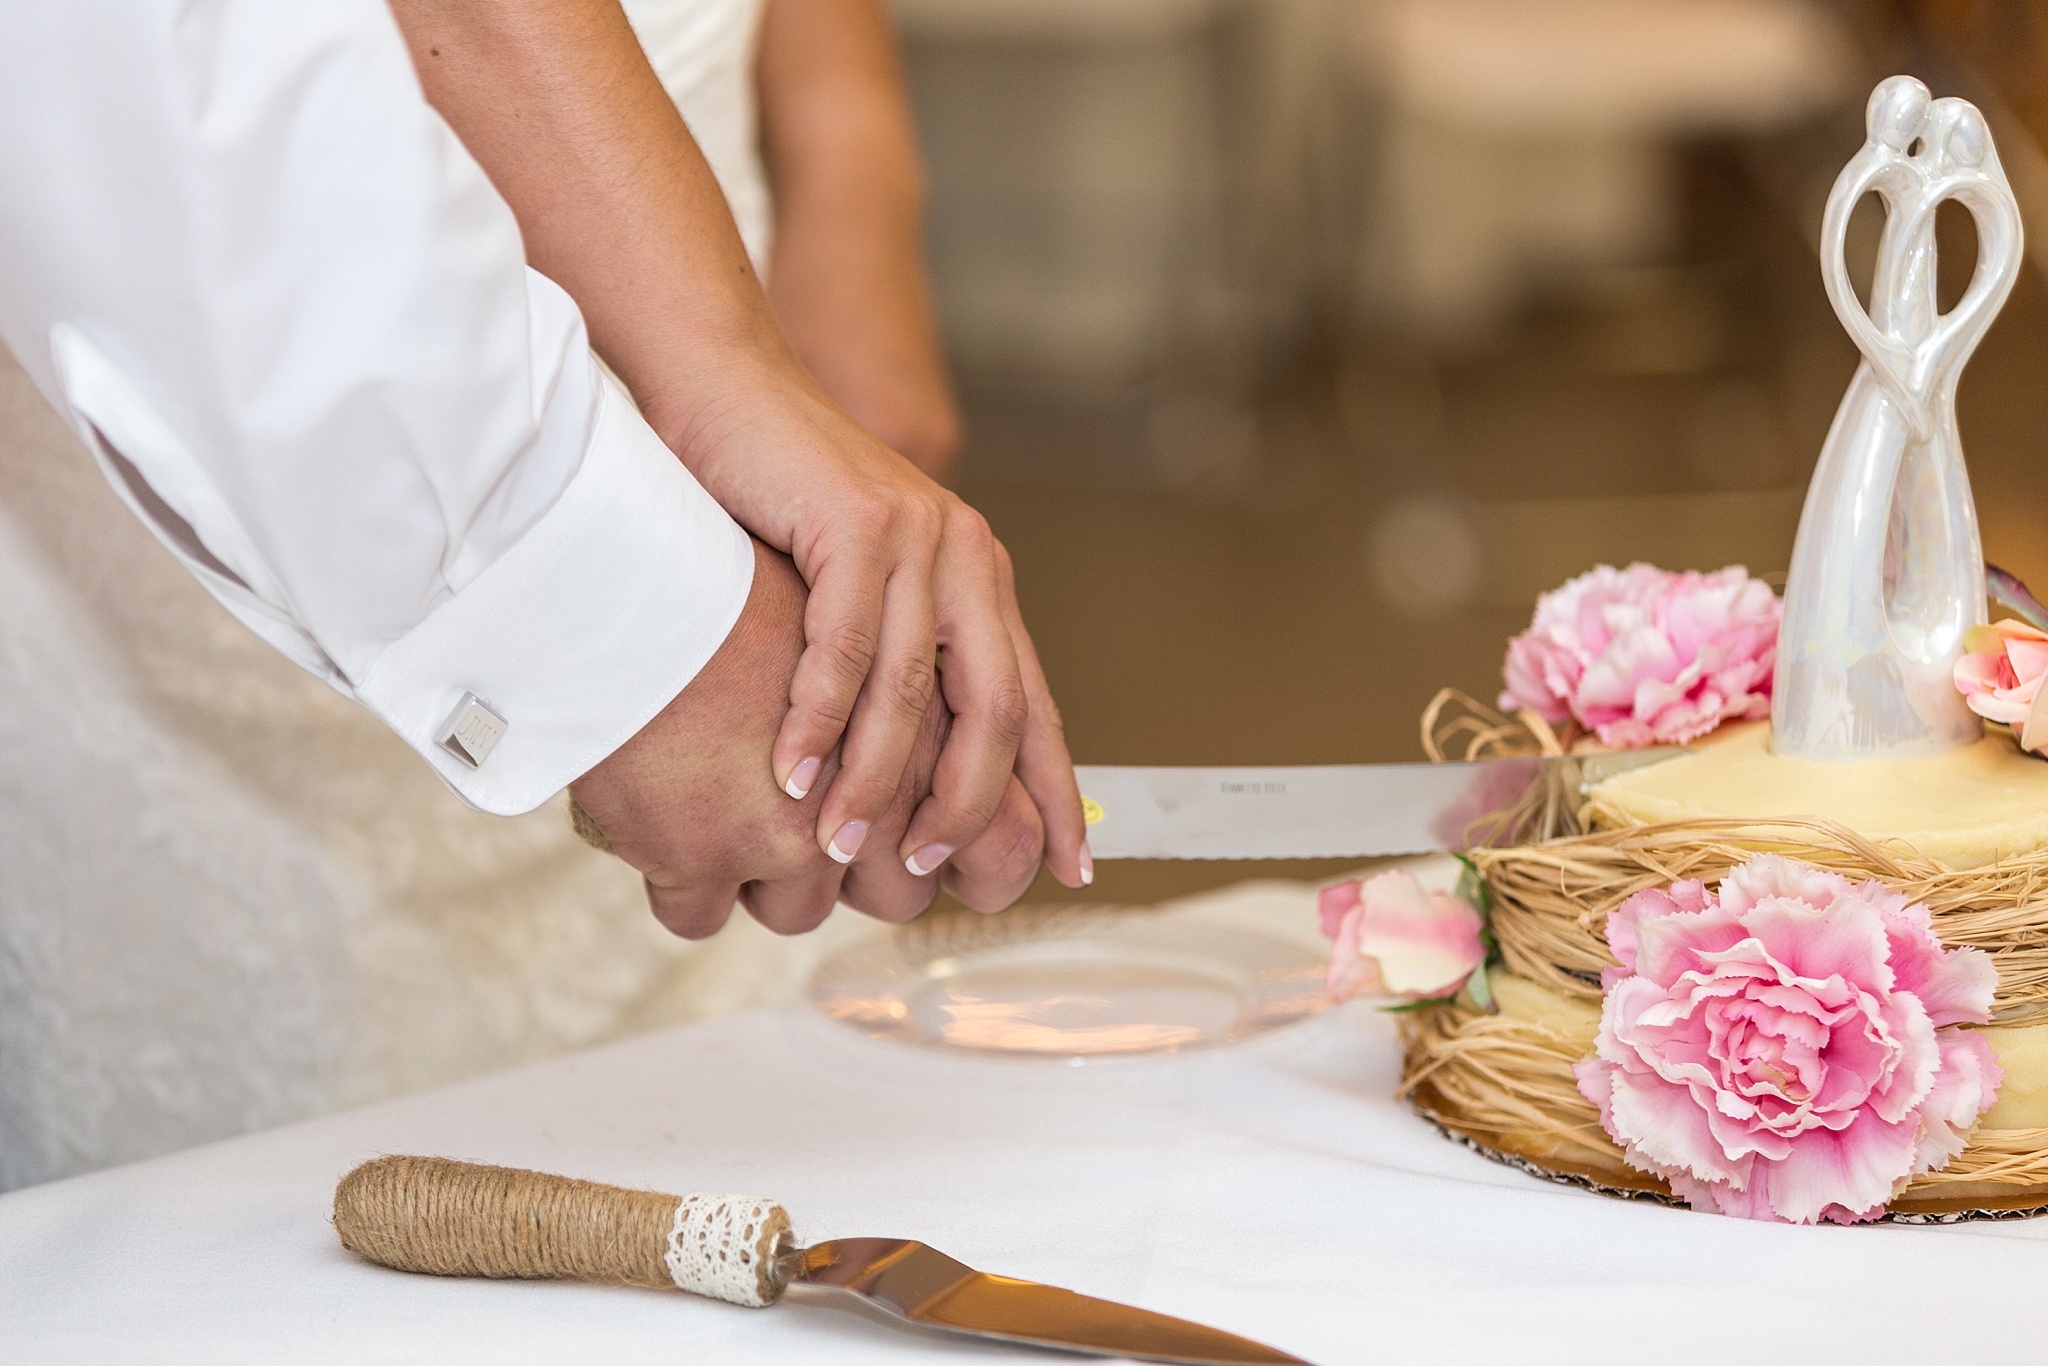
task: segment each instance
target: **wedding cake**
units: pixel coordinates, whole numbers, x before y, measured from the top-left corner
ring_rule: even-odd
[[[1448,725],[1434,707],[1424,730],[1467,740],[1462,757],[1545,752],[1559,781],[1463,852],[1467,875],[1453,894],[1392,871],[1324,891],[1333,992],[1397,997],[1405,1045],[1404,1093],[1438,1128],[1494,1157],[1597,1190],[1752,1218],[1798,1222],[2008,1217],[2048,1210],[2048,761],[2048,618],[1985,624],[1986,576],[1953,413],[1956,377],[2011,287],[2019,262],[2019,220],[1979,111],[1895,76],[1871,96],[1867,143],[1838,179],[1823,226],[1823,273],[1832,302],[1865,355],[1816,466],[1783,599],[1739,568],[1703,575],[1601,567],[1547,596],[1508,652],[1501,712]],[[1974,214],[1981,248],[1972,286],[1946,315],[1934,304],[1934,210],[1953,197]],[[1850,287],[1842,255],[1849,209],[1874,190],[1888,210],[1867,312]],[[1677,755],[1600,778],[1578,754],[1671,746]],[[2039,606],[2006,575],[1991,588],[2025,617]]]
[[[1936,1083],[1951,1062],[1970,1070],[1968,1103],[1941,1116],[1890,1115],[1883,1124],[1897,1139],[1904,1186],[1862,1206],[1829,1199],[1808,1215],[1868,1217],[1879,1202],[1896,1218],[1950,1218],[2048,1207],[2048,765],[2001,730],[1937,754],[1838,763],[1772,753],[1765,723],[1724,726],[1680,756],[1594,784],[1580,813],[1584,833],[1468,854],[1485,877],[1498,958],[1486,972],[1492,1011],[1462,998],[1406,1017],[1415,1101],[1445,1128],[1502,1156],[1600,1187],[1654,1195],[1677,1187],[1701,1207],[1786,1218],[1671,1177],[1674,1156],[1688,1153],[1656,1132],[1669,1116],[1605,1112],[1594,1098],[1613,1072],[1647,1071],[1649,1091],[1671,1089],[1715,1106],[1724,1134],[1707,1133],[1710,1159],[1769,1135],[1770,1122],[1820,1104],[1843,1063],[1825,1043],[1800,1059],[1796,1034],[1749,1008],[1760,997],[1801,1025],[1843,1012],[1846,997],[1861,992],[1879,1007],[1832,1021],[1880,1037],[1867,1058],[1848,1060],[1856,1089],[1916,1063],[1937,1063],[1920,1099],[1951,1100]],[[1847,1142],[1874,1114],[1861,1094],[1822,1122],[1849,1120],[1839,1131],[1812,1126],[1789,1137],[1827,1132],[1832,1164],[1857,1155]],[[1815,944],[1845,917],[1873,922],[1863,937],[1885,948],[1845,967],[1836,943]],[[1644,917],[1673,926],[1675,959],[1642,983]],[[1734,878],[1746,908],[1793,912],[1761,933],[1724,913]],[[1908,1157],[1910,1128],[1933,1121],[1935,1149]],[[1766,1094],[1781,1114],[1720,1115]],[[1634,1012],[1610,990],[1634,976],[1644,998]],[[1918,1012],[1882,998],[1908,983],[1917,992]],[[1964,1013],[1928,1005],[1936,995],[1973,997]],[[1726,959],[1737,939],[1759,940],[1766,952]],[[1933,964],[1943,980],[1936,991],[1911,973]],[[1830,1067],[1826,1077],[1801,1078],[1798,1063]],[[1885,914],[1912,912],[1902,934]],[[1888,939],[1907,941],[1910,964]]]

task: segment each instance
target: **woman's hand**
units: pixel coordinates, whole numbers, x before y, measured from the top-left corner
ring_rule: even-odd
[[[690,684],[634,737],[571,785],[586,835],[642,872],[653,915],[674,934],[695,940],[721,929],[737,902],[776,933],[797,934],[815,927],[840,900],[883,920],[906,921],[930,905],[940,880],[909,871],[890,854],[922,800],[948,736],[949,719],[941,706],[926,711],[904,778],[876,827],[883,848],[865,850],[847,867],[823,856],[812,838],[818,797],[791,803],[767,782],[768,748],[787,710],[785,696],[804,644],[805,587],[788,559],[757,546],[755,576],[744,612],[720,649]],[[945,887],[969,906],[992,912],[1009,904],[1028,886],[1038,866],[1042,836],[1038,815],[1013,779],[992,820],[945,868]],[[828,775],[837,760],[826,755]]]
[[[1027,797],[1042,823],[1046,862],[1064,884],[1077,887],[1092,879],[1077,791],[1058,715],[1017,606],[1010,559],[979,514],[879,444],[822,396],[800,368],[743,365],[724,377],[699,376],[680,412],[650,404],[648,418],[719,502],[770,545],[786,549],[812,589],[804,617],[806,646],[789,689],[790,710],[773,749],[775,780],[799,800],[817,786],[827,757],[843,737],[842,764],[823,800],[818,827],[820,845],[841,861],[860,850],[895,796],[935,691],[952,720],[929,787],[900,837],[897,855],[914,874],[928,874],[984,831],[1008,799]]]

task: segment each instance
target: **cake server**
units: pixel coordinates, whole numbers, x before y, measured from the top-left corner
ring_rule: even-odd
[[[1143,767],[1076,765],[1092,853],[1096,859],[1278,859],[1387,856],[1455,849],[1483,841],[1488,822],[1542,802],[1549,793],[1574,800],[1594,783],[1684,753],[1678,747],[1607,753],[1455,762],[1282,767]]]
[[[387,1156],[364,1163],[343,1178],[335,1192],[334,1224],[345,1247],[368,1260],[408,1272],[501,1278],[557,1278],[678,1289],[760,1308],[784,1299],[851,1299],[902,1322],[942,1332],[1059,1351],[1197,1366],[1311,1366],[1301,1359],[1219,1329],[1029,1281],[982,1273],[916,1240],[847,1237],[797,1247],[786,1212],[775,1202],[739,1195],[662,1195],[535,1172],[426,1157]]]

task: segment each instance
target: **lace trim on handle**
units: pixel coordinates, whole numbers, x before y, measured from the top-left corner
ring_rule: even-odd
[[[776,1260],[790,1238],[790,1219],[779,1203],[751,1196],[731,1194],[695,1194],[682,1197],[674,1214],[663,1260],[676,1286],[682,1290],[751,1307],[763,1307],[779,1300],[785,1280]]]

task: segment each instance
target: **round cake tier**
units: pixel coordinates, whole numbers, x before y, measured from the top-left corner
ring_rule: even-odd
[[[1609,913],[1636,893],[1687,878],[1714,887],[1735,868],[1766,852],[1835,871],[1855,881],[1874,878],[1926,907],[1942,944],[1989,953],[1998,973],[1989,1026],[1980,1029],[2004,1071],[2004,1084],[1955,1160],[1913,1179],[1889,1204],[1891,1217],[1920,1220],[2007,1216],[2048,1210],[2048,765],[2023,754],[2002,731],[1954,751],[1912,759],[1839,765],[1772,755],[1761,724],[1736,727],[1688,754],[1601,782],[1552,838],[1466,851],[1488,890],[1490,927],[1501,958],[1489,974],[1495,1011],[1468,997],[1403,1015],[1406,1091],[1415,1107],[1452,1135],[1501,1160],[1611,1194],[1670,1199],[1662,1180],[1630,1166],[1578,1088],[1574,1067],[1595,1052],[1606,971],[1617,964],[1604,935]]]
[[[1403,1016],[1406,1088],[1411,1103],[1439,1127],[1483,1153],[1540,1175],[1620,1196],[1675,1201],[1662,1179],[1634,1168],[1602,1130],[1592,1105],[1578,1091],[1571,1068],[1593,1054],[1600,1016],[1598,1006],[1497,969],[1490,977],[1497,1010],[1489,1013],[1468,1000]],[[2048,1024],[1983,1029],[2006,1074],[1999,1098],[1978,1124],[1964,1153],[1945,1168],[1916,1178],[1889,1203],[1890,1217],[1916,1223],[2035,1214],[2048,1200]]]
[[[1752,822],[1801,817],[1825,819],[1878,842],[1899,841],[1951,869],[1964,870],[2048,849],[2048,762],[2023,753],[2004,730],[1991,731],[1975,744],[1916,758],[1837,763],[1775,755],[1768,749],[1769,725],[1759,722],[1727,727],[1686,755],[1616,776],[1594,788],[1594,818],[1617,812],[1631,824],[1730,819]]]

